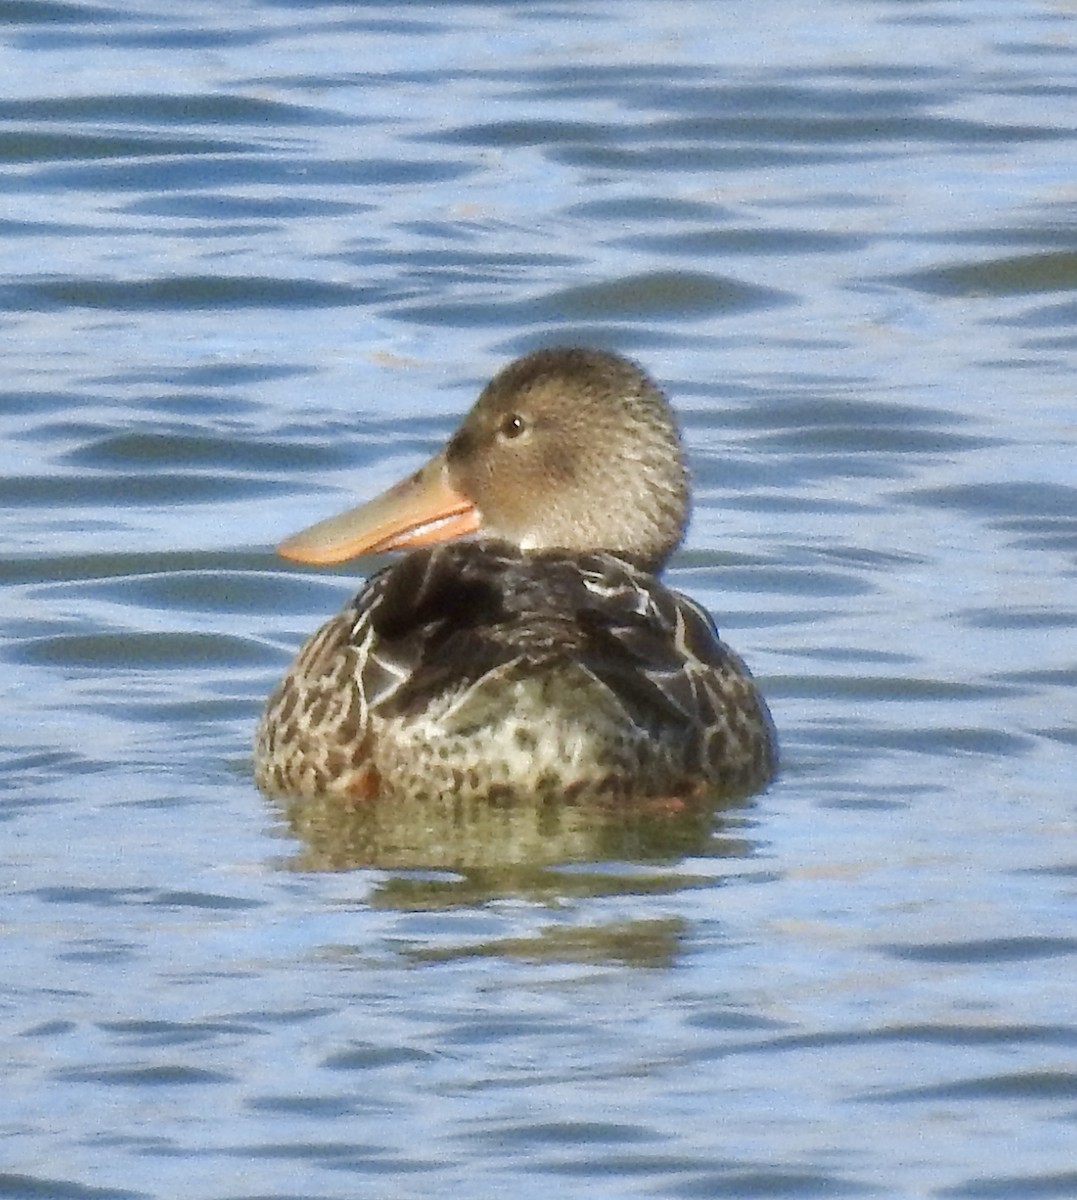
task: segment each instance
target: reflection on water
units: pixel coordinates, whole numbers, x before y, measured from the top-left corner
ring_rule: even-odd
[[[688,924],[679,918],[664,920],[641,920],[580,929],[551,926],[534,937],[500,939],[490,943],[469,944],[465,947],[427,948],[414,951],[408,956],[418,963],[437,963],[472,958],[516,959],[532,963],[568,963],[615,964],[638,968],[667,968],[676,965],[681,953]]]
[[[360,866],[453,869],[493,868],[607,861],[656,862],[703,854],[728,854],[738,843],[721,838],[716,805],[704,798],[607,802],[519,796],[502,802],[446,796],[416,798],[403,794],[372,802],[347,803],[340,796],[278,802],[289,827],[304,845],[290,864],[298,870],[343,870]]]

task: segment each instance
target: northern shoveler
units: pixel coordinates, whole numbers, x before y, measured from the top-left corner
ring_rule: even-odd
[[[655,577],[683,536],[689,505],[688,477],[676,422],[664,395],[639,367],[618,355],[586,348],[540,349],[512,363],[492,380],[445,447],[413,475],[357,509],[315,525],[282,543],[279,553],[299,563],[330,564],[364,554],[403,549],[411,553],[373,577],[350,604],[308,640],[267,703],[256,737],[257,783],[268,792],[300,797],[339,794],[359,799],[388,795],[681,797],[713,791],[744,795],[766,784],[777,766],[776,739],[768,710],[744,662],[722,642],[705,610]]]

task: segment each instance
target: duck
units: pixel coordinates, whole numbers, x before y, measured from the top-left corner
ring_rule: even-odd
[[[277,553],[296,563],[320,567],[367,555],[405,552],[371,577],[350,603],[308,639],[265,705],[255,739],[255,781],[269,795],[335,798],[354,804],[398,796],[504,802],[516,797],[682,802],[701,795],[746,796],[766,786],[778,767],[777,737],[767,705],[745,662],[722,641],[707,610],[658,578],[685,535],[691,501],[683,439],[668,398],[640,365],[611,351],[557,345],[518,357],[493,377],[444,447],[414,473],[358,507],[320,522],[282,542]]]

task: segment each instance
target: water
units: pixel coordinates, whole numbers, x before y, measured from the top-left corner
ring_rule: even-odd
[[[1077,675],[1073,360],[1077,261],[1074,12],[1067,4],[986,2],[376,5],[26,2],[6,5],[0,64],[0,301],[5,367],[0,409],[0,502],[7,508],[3,585],[3,1032],[0,1197],[543,1196],[1069,1196],[1077,1192],[1073,758]],[[281,812],[251,787],[249,739],[258,708],[300,641],[356,587],[354,574],[298,572],[272,557],[273,542],[417,465],[506,358],[549,341],[584,341],[634,354],[667,385],[684,419],[696,479],[696,518],[670,580],[707,604],[761,679],[783,738],[784,774],[766,794],[701,828],[504,829],[478,813],[457,832],[468,868],[401,855],[332,812]]]

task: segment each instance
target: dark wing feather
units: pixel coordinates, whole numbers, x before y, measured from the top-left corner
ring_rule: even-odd
[[[375,638],[366,669],[371,675],[370,705],[386,715],[412,712],[442,690],[463,688],[512,661],[534,666],[569,661],[590,671],[647,727],[657,724],[691,727],[707,726],[726,681],[748,676],[740,659],[721,642],[706,611],[637,568],[612,555],[553,552],[526,555],[506,543],[456,543],[417,551],[374,579],[363,594]]]
[[[529,603],[521,587],[522,559],[519,550],[489,543],[455,543],[416,551],[383,574],[384,584],[369,617],[376,636],[374,658],[393,671],[408,666],[408,678],[379,703],[379,712],[386,716],[402,715],[422,708],[430,697],[449,690],[459,691],[509,662],[551,647],[563,633],[564,616],[536,601]]]
[[[713,685],[724,676],[738,674],[745,670],[737,657],[720,640],[709,615],[702,608],[649,575],[610,556],[596,555],[581,561],[582,579],[594,598],[580,609],[579,620],[590,633],[587,665],[624,699],[679,726],[708,725],[714,705]]]

